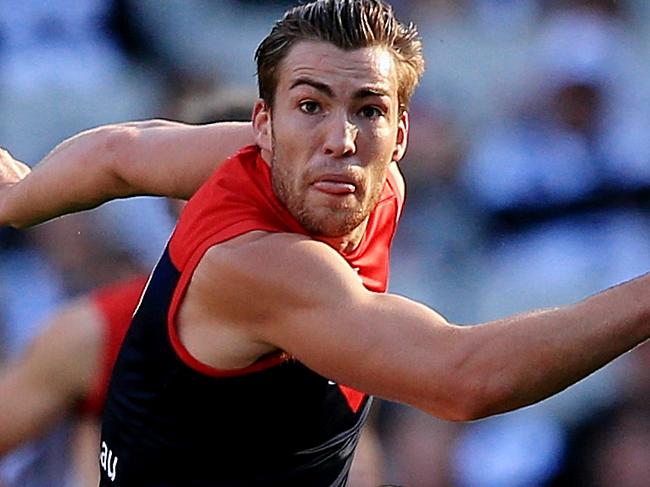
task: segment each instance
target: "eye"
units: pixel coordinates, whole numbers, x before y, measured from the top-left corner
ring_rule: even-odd
[[[376,106],[372,105],[368,106],[366,106],[362,108],[359,112],[361,116],[372,119],[382,117],[384,116],[384,114],[383,110],[382,110]]]
[[[311,101],[304,101],[300,103],[299,107],[301,111],[307,114],[316,114],[320,112],[321,111],[321,107],[317,102]]]

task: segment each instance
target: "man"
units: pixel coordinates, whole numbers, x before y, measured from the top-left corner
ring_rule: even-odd
[[[650,306],[642,301],[650,290],[650,277],[643,277],[568,307],[531,313],[472,327],[456,327],[432,310],[405,298],[381,292],[385,289],[388,246],[401,206],[401,182],[395,166],[406,150],[409,96],[422,69],[415,31],[398,25],[386,5],[372,0],[326,0],[291,9],[258,48],[258,64],[261,100],[256,103],[253,120],[254,146],[245,148],[213,174],[190,201],[148,287],[116,365],[104,419],[101,457],[103,485],[343,485],[353,450],[369,404],[367,393],[402,402],[449,420],[471,420],[531,404],[565,388],[646,339],[650,333]],[[119,161],[85,168],[84,184],[66,179],[83,171],[70,166],[89,157],[82,146],[113,140],[102,152],[119,153],[112,135],[123,133],[124,127],[84,136],[20,183],[22,168],[4,155],[8,185],[0,205],[0,222],[22,225],[65,211],[100,203],[104,198],[142,192],[176,196],[199,185],[179,167],[200,174],[192,159],[175,167],[177,148],[158,164],[175,174],[141,169],[164,151],[157,145],[147,155],[137,151],[163,132],[132,125],[126,153],[142,155],[134,167]],[[190,135],[187,129],[167,126],[169,140]],[[45,188],[71,182],[67,198]],[[197,133],[194,149],[211,145]],[[203,128],[216,134],[229,130],[220,126]],[[67,161],[57,173],[55,161]]]
[[[93,447],[75,457],[76,485],[88,486],[96,484],[98,473],[95,461],[89,463],[88,458],[97,459],[97,435],[95,423],[103,407],[110,371],[145,284],[146,277],[138,277],[103,287],[87,296],[77,299],[61,309],[50,318],[24,355],[13,360],[0,370],[0,396],[4,399],[0,404],[0,457],[49,429],[67,414],[73,412],[79,417],[78,440],[85,443],[94,437]]]

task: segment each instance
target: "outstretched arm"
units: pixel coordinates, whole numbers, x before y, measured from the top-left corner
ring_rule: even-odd
[[[0,370],[0,456],[43,432],[73,408],[77,402],[85,397],[98,367],[97,357],[101,346],[103,328],[101,316],[91,302],[84,299],[71,304],[54,316],[24,355]]]
[[[253,234],[210,248],[196,270],[179,314],[180,335],[188,349],[206,363],[221,365],[211,354],[223,359],[222,347],[203,348],[207,333],[191,334],[206,322],[211,334],[220,329],[231,343],[251,345],[243,352],[267,353],[279,348],[328,379],[377,396],[409,404],[451,421],[475,419],[529,405],[564,389],[650,337],[650,308],[647,299],[650,289],[649,274],[569,306],[527,313],[475,326],[457,327],[429,308],[397,295],[373,293],[362,286],[355,271],[331,247],[297,235],[260,234],[253,239]],[[254,360],[248,358],[230,369],[248,365]]]
[[[30,172],[28,167],[16,160],[7,151],[0,151],[0,225],[19,227],[34,225],[64,214],[95,207],[109,200],[138,195],[152,195],[188,199],[220,163],[241,147],[254,143],[250,123],[227,122],[204,125],[195,125],[159,120],[152,120],[103,126],[83,132],[63,142],[52,151]]]

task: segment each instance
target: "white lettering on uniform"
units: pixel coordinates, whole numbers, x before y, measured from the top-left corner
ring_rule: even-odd
[[[116,466],[118,461],[118,457],[109,449],[106,443],[102,440],[101,446],[100,459],[100,463],[101,467],[106,473],[110,480],[114,482],[116,477]]]

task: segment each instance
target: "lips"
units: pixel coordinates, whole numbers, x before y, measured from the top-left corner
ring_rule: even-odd
[[[316,180],[313,185],[316,189],[325,193],[337,195],[342,195],[355,193],[357,186],[355,182],[351,178],[341,175],[324,175]]]

